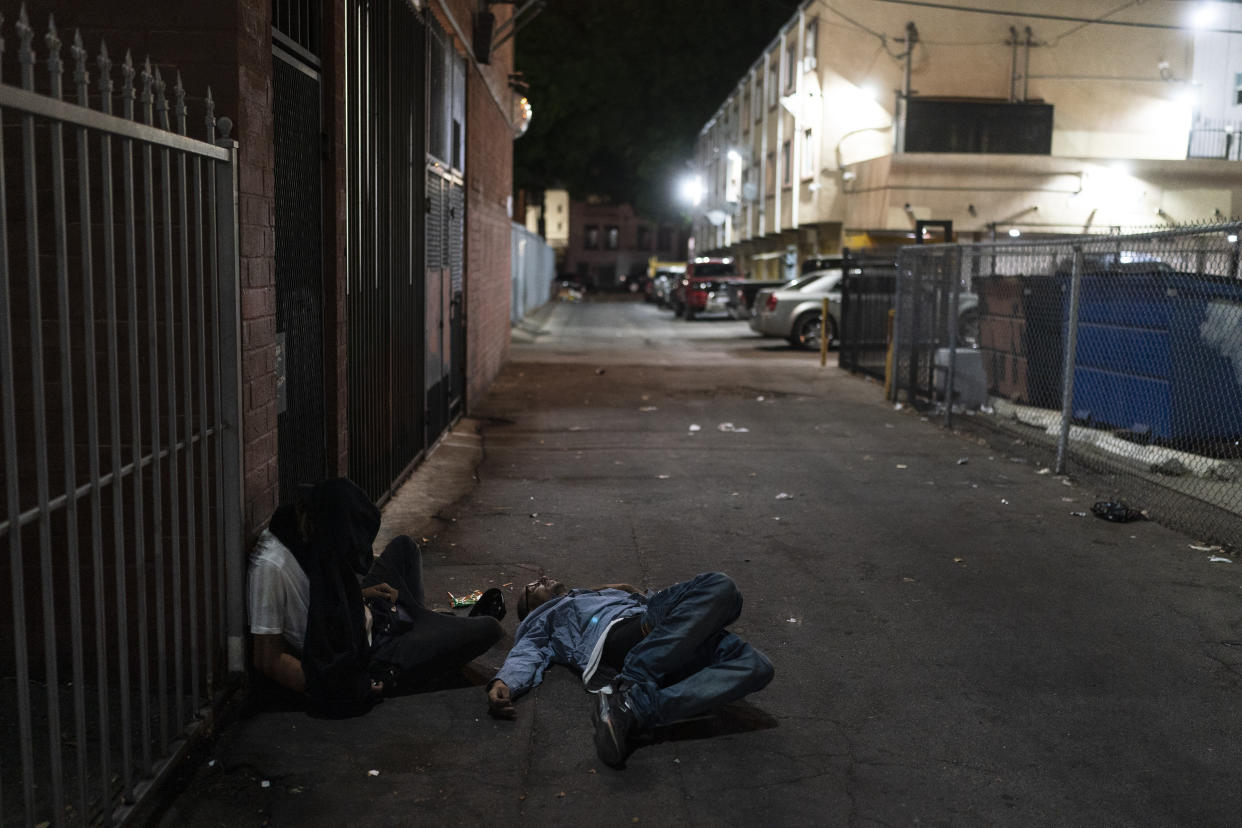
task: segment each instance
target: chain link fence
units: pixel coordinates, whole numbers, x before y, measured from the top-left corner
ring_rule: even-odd
[[[1102,474],[1114,497],[1146,511],[1149,516],[1213,543],[1232,546],[1242,525],[1242,280],[1239,276],[1239,223],[1228,223],[1119,235],[1096,235],[1041,241],[903,248],[898,255],[892,399],[939,406],[947,425],[963,412],[1045,450],[1057,473],[1088,469]]]

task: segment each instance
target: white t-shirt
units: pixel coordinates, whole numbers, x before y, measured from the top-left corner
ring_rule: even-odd
[[[309,579],[289,549],[266,529],[261,535],[251,557],[248,575],[248,594],[250,633],[260,635],[282,634],[294,651],[300,653],[303,647],[308,616],[309,596]]]

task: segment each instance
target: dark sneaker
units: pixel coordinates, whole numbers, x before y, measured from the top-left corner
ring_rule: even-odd
[[[633,713],[623,692],[615,690],[611,693],[601,692],[597,694],[597,703],[593,711],[594,741],[600,760],[609,766],[618,769],[623,767],[627,753],[627,737],[633,723]]]

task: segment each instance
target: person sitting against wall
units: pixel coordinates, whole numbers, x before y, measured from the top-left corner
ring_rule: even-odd
[[[425,606],[420,548],[408,535],[395,537],[377,559],[371,550],[380,526],[380,511],[361,489],[346,478],[335,478],[302,489],[297,500],[277,508],[251,556],[248,577],[249,628],[253,638],[253,663],[259,672],[287,690],[305,696],[308,712],[326,717],[363,714],[383,696],[452,674],[495,644],[504,634],[498,618],[481,614],[465,618],[435,612]]]

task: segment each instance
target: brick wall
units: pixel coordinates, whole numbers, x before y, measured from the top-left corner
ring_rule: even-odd
[[[512,192],[513,133],[509,122],[512,112],[512,93],[508,85],[508,75],[513,71],[513,39],[492,53],[489,65],[476,65],[472,59],[468,72],[467,99],[466,221],[465,282],[467,341],[466,411],[480,402],[509,354],[511,285],[510,256],[510,207]],[[456,34],[472,37],[472,14],[479,5],[471,0],[447,0],[450,21],[434,2],[430,7],[454,38],[459,51],[473,57],[473,46]],[[512,13],[512,9],[503,5],[491,5],[498,29]]]

